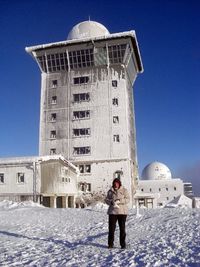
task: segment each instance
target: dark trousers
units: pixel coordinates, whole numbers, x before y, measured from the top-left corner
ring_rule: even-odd
[[[109,227],[108,244],[109,246],[113,246],[114,240],[114,236],[116,225],[117,220],[118,222],[119,227],[120,231],[120,243],[121,247],[125,247],[126,246],[125,239],[126,237],[125,226],[127,215],[109,215]]]

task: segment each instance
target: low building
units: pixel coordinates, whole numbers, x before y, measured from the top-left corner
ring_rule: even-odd
[[[77,188],[79,171],[77,167],[68,161],[61,155],[51,155],[53,156],[31,157],[23,157],[0,159],[0,200],[8,199],[7,200],[19,201],[32,200],[42,204],[47,207],[62,208],[75,206],[75,198],[78,192]]]
[[[139,202],[139,206],[143,205],[147,207],[162,207],[164,206],[184,193],[184,188],[183,181],[178,178],[172,178],[171,172],[168,167],[164,164],[159,162],[154,162],[147,165],[144,169],[142,173],[142,178],[138,182],[137,192],[135,196],[136,201]],[[150,199],[152,199],[152,204],[150,203]],[[148,196],[151,195],[151,197]]]
[[[200,208],[200,197],[194,197],[193,199],[193,203],[192,204],[193,208]]]
[[[192,185],[192,183],[188,182],[186,183],[184,183],[184,195],[185,195],[190,198],[193,198],[194,196]]]

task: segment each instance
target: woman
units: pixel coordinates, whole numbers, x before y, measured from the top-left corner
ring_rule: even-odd
[[[129,203],[130,199],[127,189],[122,186],[120,179],[116,178],[113,182],[111,189],[108,191],[107,196],[105,201],[109,206],[108,210],[109,220],[109,225],[108,244],[108,248],[113,248],[114,242],[114,235],[116,226],[116,222],[118,221],[120,232],[120,244],[122,249],[126,249],[126,244],[125,240],[126,236],[125,225],[128,212],[128,209],[127,204]]]

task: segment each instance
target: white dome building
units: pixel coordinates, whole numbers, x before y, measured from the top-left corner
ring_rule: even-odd
[[[142,171],[141,180],[139,180],[138,185],[137,192],[135,196],[140,206],[145,206],[149,208],[151,207],[155,208],[164,206],[184,193],[184,187],[182,179],[173,178],[170,169],[164,164],[160,162],[155,161],[147,165]]]
[[[74,26],[68,35],[67,40],[82,39],[88,38],[92,38],[104,36],[110,34],[106,27],[103,25],[97,22],[93,21],[84,21]]]
[[[142,173],[142,179],[145,180],[167,180],[172,179],[171,171],[170,170],[165,164],[158,162],[155,162],[148,164],[144,169]]]

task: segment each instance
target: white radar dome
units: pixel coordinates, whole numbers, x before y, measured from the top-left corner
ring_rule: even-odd
[[[149,164],[143,169],[142,176],[142,180],[165,180],[172,179],[171,171],[170,170],[165,164],[158,162],[153,162]]]
[[[98,37],[108,35],[109,33],[109,32],[106,28],[106,27],[99,23],[94,21],[84,21],[74,26],[68,35],[67,40],[79,39],[90,38]]]

